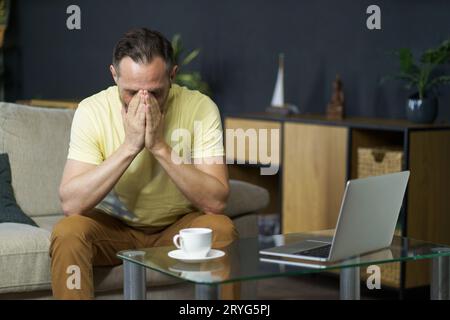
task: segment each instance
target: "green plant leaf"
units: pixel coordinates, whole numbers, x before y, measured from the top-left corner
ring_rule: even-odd
[[[443,76],[433,78],[432,76],[433,72],[439,65],[450,61],[450,40],[445,40],[437,47],[426,50],[421,56],[419,62],[416,62],[410,49],[404,48],[397,50],[394,54],[399,58],[400,66],[400,71],[398,74],[392,75],[382,78],[381,82],[384,82],[389,79],[394,79],[401,80],[406,82],[405,87],[408,89],[415,87],[419,96],[421,99],[427,95],[430,90],[434,90],[438,85],[450,83],[450,76],[443,75]]]
[[[406,48],[402,48],[397,51],[397,54],[399,58],[401,72],[405,74],[417,74],[419,69],[417,65],[415,64],[414,59],[414,58],[410,49]]]
[[[398,74],[397,74],[385,76],[380,80],[381,85],[382,84],[389,80],[400,80],[405,81],[407,82],[409,86],[417,85],[418,81],[418,77],[414,75],[400,73]]]
[[[178,48],[181,44],[181,35],[179,34],[175,34],[173,37],[171,42],[174,50]]]
[[[181,70],[176,76],[174,82],[179,85],[188,87],[188,88],[193,90],[197,90],[211,97],[211,92],[207,83],[202,81],[200,73],[196,72],[184,72]],[[200,49],[196,49],[191,52],[182,60],[181,64],[179,63],[183,54],[184,50],[182,43],[180,34],[176,34],[172,37],[172,41],[171,41],[174,53],[174,59],[176,63],[181,67],[186,65],[192,62],[196,58],[197,58],[200,52]]]
[[[191,62],[199,55],[200,51],[200,49],[196,49],[193,51],[185,57],[181,64],[182,65],[187,65]]]
[[[176,64],[179,64],[179,62],[181,55],[184,50],[182,46],[181,39],[181,35],[179,34],[175,34],[173,37],[171,42],[173,50],[174,60]]]
[[[426,89],[429,90],[439,85],[443,85],[450,84],[450,76],[444,75],[443,76],[439,76],[435,78],[427,84]]]
[[[196,73],[181,73],[176,76],[176,80],[177,79],[181,81],[192,81],[199,80],[200,78],[200,76]]]
[[[211,92],[207,83],[202,81],[200,75],[197,71],[193,73],[182,73],[177,75],[175,79],[175,83],[179,84],[179,85],[188,87],[188,88],[193,90],[197,90],[209,96],[211,96]]]
[[[423,63],[430,64],[436,66],[443,63],[450,61],[450,40],[447,40],[443,42],[436,48],[429,49],[424,52],[421,58],[421,62]]]

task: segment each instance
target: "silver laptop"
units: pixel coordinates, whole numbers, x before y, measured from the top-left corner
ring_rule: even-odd
[[[314,261],[329,262],[338,261],[343,259],[389,247],[392,242],[396,225],[402,204],[410,173],[409,170],[397,173],[348,181],[346,185],[336,229],[333,237],[320,239],[314,238],[300,242],[288,244],[267,249],[261,250],[259,254]]]

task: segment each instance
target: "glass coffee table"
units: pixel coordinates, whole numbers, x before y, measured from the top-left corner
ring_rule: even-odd
[[[340,299],[360,299],[360,267],[395,262],[413,261],[427,259],[431,259],[431,299],[450,299],[450,247],[402,237],[395,236],[390,247],[371,253],[328,264],[294,265],[283,263],[262,261],[269,256],[259,255],[259,250],[277,245],[293,243],[309,239],[323,239],[332,235],[334,230],[327,230],[318,232],[275,235],[263,241],[257,237],[240,239],[221,249],[226,253],[224,257],[214,260],[198,263],[188,263],[179,261],[169,257],[168,253],[176,247],[157,247],[137,250],[121,251],[117,255],[124,263],[124,298],[129,300],[136,299],[146,299],[146,268],[195,284],[196,299],[218,299],[220,285],[246,281],[278,277],[296,276],[334,270],[339,271],[340,279]]]

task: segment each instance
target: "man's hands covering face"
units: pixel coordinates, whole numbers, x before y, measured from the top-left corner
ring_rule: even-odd
[[[161,111],[157,101],[153,95],[144,90],[139,90],[129,103],[127,111],[124,106],[122,109],[122,116],[124,124],[125,134],[125,143],[129,145],[136,154],[140,152],[144,147],[152,152],[160,147],[164,143],[163,134],[164,115]]]
[[[128,108],[122,106],[122,117],[124,125],[125,135],[125,143],[131,148],[132,152],[136,154],[140,152],[143,148],[145,143],[145,123],[146,113],[144,101],[142,98],[142,93],[140,90],[132,99],[128,105]]]
[[[148,150],[152,152],[160,147],[164,143],[163,132],[164,118],[165,114],[161,110],[157,100],[154,96],[146,91],[144,91],[144,100],[147,107],[146,117],[145,140],[145,146]]]

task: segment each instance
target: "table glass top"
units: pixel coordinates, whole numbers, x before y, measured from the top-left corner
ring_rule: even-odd
[[[200,284],[220,284],[246,280],[254,280],[274,277],[298,275],[352,267],[366,267],[372,265],[380,265],[385,263],[436,258],[440,256],[450,256],[450,247],[402,237],[395,236],[390,247],[374,252],[357,256],[337,262],[327,263],[318,263],[308,262],[296,259],[286,259],[280,262],[280,258],[259,254],[261,249],[313,239],[318,240],[323,240],[332,235],[333,230],[326,230],[317,232],[280,235],[262,238],[243,238],[226,245],[214,248],[224,251],[225,256],[201,262],[189,263],[172,258],[167,254],[177,248],[172,246],[148,248],[130,251],[122,251],[118,253],[118,257],[156,271],[184,280]],[[264,259],[278,260],[270,262]]]

